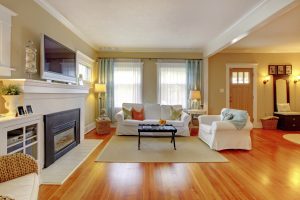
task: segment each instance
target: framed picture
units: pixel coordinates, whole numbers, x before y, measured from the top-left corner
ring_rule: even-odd
[[[25,111],[23,107],[24,106],[18,106],[17,109],[18,115],[25,115]]]
[[[290,75],[292,74],[292,65],[286,65],[285,68],[285,74]]]
[[[284,75],[285,73],[285,66],[283,65],[278,65],[277,70],[277,74],[280,75]]]
[[[270,75],[276,75],[277,74],[276,65],[269,65],[269,70],[268,68],[269,74]]]
[[[31,105],[26,105],[27,114],[32,114],[33,112]]]

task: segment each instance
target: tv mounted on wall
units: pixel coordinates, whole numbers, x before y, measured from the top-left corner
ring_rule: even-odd
[[[42,79],[59,81],[63,82],[72,83],[76,83],[76,52],[70,49],[51,38],[46,35],[42,35],[41,42],[41,77]]]

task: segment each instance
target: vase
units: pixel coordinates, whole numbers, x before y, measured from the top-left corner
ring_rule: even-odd
[[[2,95],[2,96],[5,100],[5,107],[8,111],[9,112],[5,114],[7,115],[14,115],[12,116],[16,115],[17,105],[18,107],[20,95]]]

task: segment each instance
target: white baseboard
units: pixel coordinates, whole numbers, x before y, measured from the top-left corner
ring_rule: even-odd
[[[85,126],[84,134],[85,134],[96,128],[96,123],[94,122],[91,123]]]

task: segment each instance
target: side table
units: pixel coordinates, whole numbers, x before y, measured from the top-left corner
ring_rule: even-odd
[[[198,123],[198,116],[202,115],[206,115],[207,113],[207,111],[202,109],[189,109],[191,110],[187,110],[187,113],[191,116],[192,120],[191,119],[191,124],[196,126],[200,125]],[[193,122],[196,121],[195,123]]]
[[[99,117],[101,118],[97,118],[96,121],[96,130],[97,134],[108,134],[110,133],[110,129],[111,121],[109,117]]]

